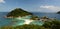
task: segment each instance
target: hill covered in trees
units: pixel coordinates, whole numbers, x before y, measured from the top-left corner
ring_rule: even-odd
[[[57,14],[60,14],[60,11],[58,11]]]
[[[26,11],[20,8],[17,8],[13,10],[7,14],[7,17],[12,17],[10,16],[16,17],[21,16],[32,15],[32,13]]]

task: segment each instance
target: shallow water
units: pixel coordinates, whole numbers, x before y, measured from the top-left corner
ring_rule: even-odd
[[[24,21],[24,17],[21,19],[15,18],[11,19],[13,18],[4,18],[4,16],[8,13],[6,12],[0,12],[0,26],[15,26],[24,25],[25,19]],[[48,14],[44,13],[32,13],[35,15],[40,16],[38,17],[47,16],[50,18],[54,18],[57,17],[55,18],[60,19],[60,15],[59,14],[51,13],[46,13]],[[41,25],[44,23],[40,21],[34,21],[29,24]],[[30,16],[26,19],[30,19],[31,16]]]

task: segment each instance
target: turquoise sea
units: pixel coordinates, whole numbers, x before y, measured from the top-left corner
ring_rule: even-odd
[[[22,21],[22,19],[10,18],[4,18],[4,16],[9,12],[0,12],[0,26],[15,26],[24,25],[25,20],[23,19]],[[39,16],[40,17],[44,16],[48,16],[50,18],[55,18],[60,19],[60,14],[52,13],[41,13],[37,12],[39,13],[35,12],[32,12],[33,14]],[[40,25],[40,26],[45,22],[40,21],[36,21],[36,20],[32,22],[29,24]],[[26,17],[29,19],[30,19],[31,16]]]

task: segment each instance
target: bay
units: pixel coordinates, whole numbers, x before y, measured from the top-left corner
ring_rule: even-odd
[[[4,16],[5,16],[9,13],[7,12],[0,12],[0,26],[15,26],[24,25],[24,22],[26,21],[17,19],[8,18],[4,18]],[[33,12],[32,11],[33,15],[39,16],[41,18],[43,16],[48,16],[46,17],[53,18],[60,19],[60,14],[52,13],[43,13],[37,12]],[[33,24],[40,25],[41,24],[42,26],[43,22],[39,21],[34,21],[29,24]],[[16,21],[16,22],[15,23],[15,21]]]

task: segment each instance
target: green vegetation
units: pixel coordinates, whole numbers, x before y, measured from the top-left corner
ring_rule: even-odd
[[[1,27],[1,29],[47,29],[41,26],[33,25],[24,25],[22,26],[10,27],[6,26],[8,27]]]
[[[32,15],[32,13],[26,11],[20,8],[17,8],[13,10],[7,14],[7,17],[12,17],[10,16],[16,17],[21,16]]]
[[[50,22],[49,21],[44,23],[43,27],[44,26],[46,28],[56,29],[60,29],[60,21],[56,20],[54,20]]]
[[[60,29],[60,21],[56,20],[52,20],[54,21],[48,21],[43,24],[43,26],[33,25],[25,25],[13,27],[11,26],[0,27],[0,29]]]
[[[35,20],[40,20],[38,16],[32,16],[32,18],[30,19]]]

